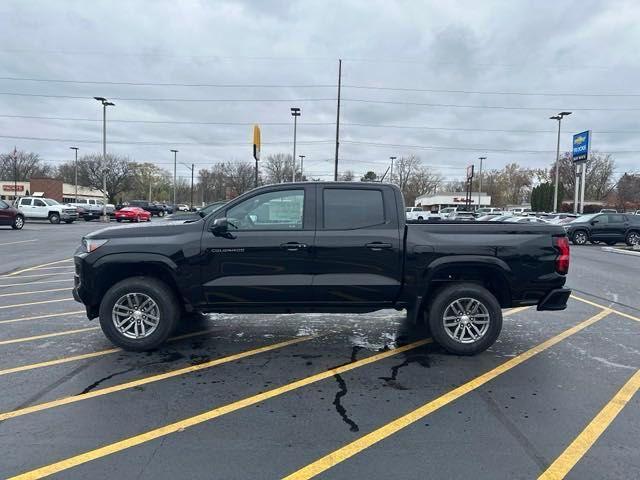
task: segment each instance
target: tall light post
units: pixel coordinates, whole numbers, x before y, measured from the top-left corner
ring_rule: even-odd
[[[554,201],[553,208],[554,213],[557,211],[558,201],[559,179],[559,158],[560,142],[561,124],[562,118],[573,113],[564,111],[548,118],[558,121],[557,146],[556,154],[555,175]]]
[[[78,200],[78,151],[79,147],[68,147],[71,149],[75,151],[75,201],[77,204]]]
[[[295,181],[296,157],[296,146],[297,124],[297,117],[301,116],[300,108],[296,107],[291,107],[291,114],[294,118],[294,128],[293,151],[293,156],[292,158],[293,164],[292,181]]]
[[[482,174],[483,162],[488,157],[479,157],[480,164],[479,173],[479,182],[478,203],[478,210],[481,206],[481,202],[482,182]]]
[[[177,169],[177,156],[178,150],[172,149],[171,152],[173,152],[174,156],[174,163],[173,184],[173,205],[175,209],[176,201],[176,183],[177,179],[176,175]]]
[[[103,109],[103,163],[102,167],[103,183],[103,214],[100,220],[104,222],[109,222],[109,218],[107,214],[107,210],[106,207],[107,203],[106,192],[106,106],[115,106],[114,102],[109,102],[106,98],[102,97],[94,97],[94,99],[102,103]]]
[[[300,180],[302,181],[303,179],[303,175],[304,161],[305,155],[299,155],[300,160],[301,170]]]
[[[394,160],[398,157],[394,156],[390,156],[391,163],[390,170],[390,183],[393,183],[393,170]]]
[[[189,165],[182,162],[180,163],[189,169],[190,169],[191,173],[191,181],[190,202],[190,210],[193,210],[193,195],[194,175],[194,171],[195,165],[193,164]]]

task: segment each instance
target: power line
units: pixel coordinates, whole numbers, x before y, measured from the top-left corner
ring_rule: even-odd
[[[77,84],[98,85],[142,86],[165,87],[200,87],[223,88],[335,88],[335,85],[319,84],[240,84],[206,83],[154,82],[107,81],[105,80],[84,80],[62,79],[53,79],[26,77],[21,77],[1,76],[0,80],[13,81],[47,83]]]
[[[345,98],[343,101],[359,103],[396,105],[413,106],[438,107],[445,108],[459,108],[482,109],[518,110],[553,111],[561,110],[567,107],[531,107],[517,106],[473,105],[449,104],[424,103],[416,102],[393,101],[365,99],[353,99]],[[573,111],[640,111],[640,107],[618,107],[614,108],[598,107],[592,107],[588,108],[569,108]]]
[[[189,142],[174,141],[170,142],[134,141],[127,141],[109,140],[109,144],[128,145],[161,146],[161,145],[176,146],[196,145],[211,146],[246,146],[252,144],[249,142]],[[96,144],[103,142],[100,140],[53,138],[44,137],[18,136],[0,135],[0,138],[19,140],[24,140],[73,143]],[[333,143],[333,140],[319,140],[315,141],[299,141],[298,143],[307,145]],[[272,145],[287,145],[291,143],[291,140],[282,141],[262,142],[263,144]]]
[[[201,98],[138,98],[116,97],[110,96],[109,99],[116,101],[137,101],[160,102],[219,102],[224,103],[249,102],[253,103],[258,102],[285,102],[289,103],[302,102],[336,101],[332,98],[314,98],[282,99],[223,99]],[[89,96],[58,95],[26,93],[19,92],[0,92],[0,95],[10,96],[27,97],[48,98],[93,100],[93,97]]]
[[[368,90],[390,91],[409,92],[442,93],[447,94],[467,94],[490,95],[503,95],[526,96],[545,96],[562,97],[566,96],[577,97],[640,97],[640,93],[580,93],[564,92],[560,93],[544,92],[497,91],[456,90],[438,89],[411,88],[395,87],[376,86],[358,85],[344,85],[345,88]]]
[[[555,130],[500,129],[427,126],[421,125],[404,125],[382,124],[363,123],[341,122],[341,125],[348,126],[377,128],[400,129],[416,129],[446,131],[454,131],[527,134],[536,133],[555,133]],[[209,125],[232,126],[252,126],[256,124],[266,126],[283,126],[290,127],[290,122],[263,122],[259,121],[245,122],[188,121],[165,120],[110,119],[108,123],[153,124],[184,125]],[[32,119],[41,120],[64,121],[93,122],[93,123],[102,122],[102,120],[97,118],[89,118],[67,117],[45,116],[0,114],[0,118]],[[639,134],[640,130],[591,130],[595,133],[600,134]],[[300,125],[305,126],[335,126],[335,122],[301,122]]]

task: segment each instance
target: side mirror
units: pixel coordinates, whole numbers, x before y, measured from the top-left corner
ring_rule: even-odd
[[[229,230],[229,225],[234,226],[226,217],[218,218],[218,219],[214,220],[213,224],[210,228],[210,231],[216,236],[227,238],[236,238]]]
[[[592,220],[591,223],[591,225],[595,225],[596,224],[600,222],[597,220]]]

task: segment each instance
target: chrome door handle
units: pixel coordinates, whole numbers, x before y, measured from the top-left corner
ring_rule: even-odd
[[[280,247],[288,251],[294,252],[299,250],[308,248],[308,245],[303,243],[295,242],[288,242],[280,245]]]
[[[380,251],[384,249],[390,249],[392,248],[392,244],[388,243],[378,242],[372,242],[367,244],[366,245],[367,248],[373,251]]]

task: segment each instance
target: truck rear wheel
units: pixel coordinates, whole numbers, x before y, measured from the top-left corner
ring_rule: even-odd
[[[450,353],[461,355],[472,355],[482,352],[492,345],[499,335],[502,327],[502,313],[500,305],[494,295],[485,288],[479,285],[470,283],[461,283],[449,286],[440,291],[432,302],[429,312],[429,326],[434,340]]]
[[[116,284],[107,291],[101,303],[99,315],[101,327],[105,335],[116,345],[130,351],[145,351],[154,349],[163,344],[174,329],[180,316],[178,301],[173,292],[166,284],[153,278],[140,276],[126,279]]]

